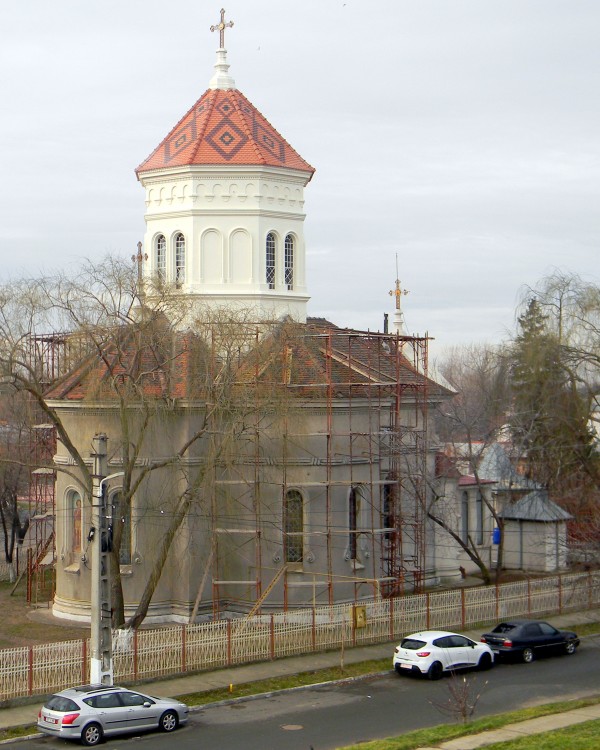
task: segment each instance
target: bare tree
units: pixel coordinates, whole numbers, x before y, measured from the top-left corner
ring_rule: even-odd
[[[465,675],[452,673],[447,683],[448,696],[446,700],[431,701],[431,704],[442,713],[466,724],[472,719],[484,689],[488,683],[487,679],[481,687],[479,687],[476,678],[469,678]]]
[[[443,403],[436,416],[436,425],[439,437],[445,442],[446,465],[474,478],[476,491],[499,529],[504,528],[500,510],[490,498],[485,479],[480,477],[479,467],[483,456],[490,445],[498,439],[498,435],[510,409],[510,396],[506,375],[506,363],[498,349],[483,345],[472,345],[453,348],[439,366],[440,372],[456,392],[455,397]],[[460,527],[461,517],[457,507],[457,499],[450,490],[451,482],[440,481],[432,489],[431,498],[426,510],[428,518],[444,530],[479,569],[483,582],[487,584],[491,582],[490,569],[471,533],[464,533]],[[502,568],[502,543],[498,544],[497,571]]]
[[[16,552],[18,544],[22,544],[29,525],[27,495],[29,475],[30,434],[27,405],[22,398],[0,394],[0,523],[2,527],[4,558],[9,565],[10,581],[16,581]]]
[[[572,274],[557,271],[540,281],[536,288],[525,288],[519,312],[519,328],[511,349],[514,401],[513,434],[527,446],[531,475],[556,493],[572,513],[588,512],[598,504],[600,487],[600,458],[594,426],[599,420],[598,397],[600,385],[600,288]]]
[[[127,625],[137,627],[145,617],[175,537],[191,507],[204,508],[214,502],[214,481],[221,467],[230,463],[245,435],[252,434],[265,419],[276,418],[282,399],[285,367],[276,364],[276,351],[269,351],[269,337],[259,335],[248,311],[228,312],[193,310],[187,300],[169,285],[141,281],[135,269],[109,257],[100,264],[86,264],[77,275],[23,281],[0,288],[0,364],[4,385],[27,396],[56,430],[61,448],[71,460],[59,462],[58,471],[81,488],[81,496],[91,501],[92,477],[81,436],[86,411],[102,413],[102,423],[110,434],[111,466],[121,469],[120,491],[114,496],[113,521],[110,531],[113,619],[115,628],[125,624],[121,563],[124,529],[134,496],[150,513],[154,507],[168,523],[162,528],[138,607]],[[51,372],[34,349],[41,331],[62,330],[61,368]],[[257,387],[255,376],[268,366],[280,386]],[[78,400],[83,408],[74,412],[70,407]],[[279,324],[278,336],[291,335]]]

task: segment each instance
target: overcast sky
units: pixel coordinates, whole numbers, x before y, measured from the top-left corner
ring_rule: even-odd
[[[382,330],[383,313],[394,308],[388,293],[396,279],[396,253],[403,287],[411,291],[402,303],[409,332],[435,336],[434,349],[472,341],[500,341],[512,329],[518,292],[558,267],[600,284],[600,0],[221,0],[214,4],[192,0],[0,0],[0,200],[2,223],[0,246],[3,279],[76,266],[82,257],[100,258],[109,251],[129,257],[144,234],[144,193],[133,172],[208,87],[219,39],[208,28],[219,21],[220,1],[235,25],[226,35],[230,72],[237,86],[317,171],[305,193],[309,315],[324,315],[339,325]]]

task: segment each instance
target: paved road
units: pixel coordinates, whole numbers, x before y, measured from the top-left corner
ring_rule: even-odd
[[[128,738],[107,741],[103,748],[133,748],[132,742],[141,743],[142,750],[161,750],[175,744],[179,750],[296,750],[332,750],[342,745],[401,733],[417,728],[439,724],[451,720],[440,709],[450,698],[449,688],[450,678],[435,682],[392,674],[349,684],[281,694],[269,698],[204,709],[191,715],[190,724],[167,739],[165,735],[151,734],[135,740]],[[543,659],[529,664],[502,664],[487,673],[471,673],[469,677],[482,692],[476,715],[499,713],[524,706],[600,693],[600,643],[598,639],[586,639],[576,655]],[[18,750],[51,750],[68,747],[65,743],[52,738],[42,738],[21,743]]]

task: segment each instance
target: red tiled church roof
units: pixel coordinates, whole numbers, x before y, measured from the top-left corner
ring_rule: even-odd
[[[192,165],[243,165],[281,167],[308,172],[312,175],[315,171],[285,140],[259,111],[236,89],[208,89],[183,117],[154,151],[136,170],[137,175],[153,170]]]
[[[389,344],[394,338],[338,328],[332,324],[322,325],[282,322],[240,357],[234,378],[239,386],[258,385],[266,387],[289,386],[297,395],[308,398],[326,397],[328,382],[332,388],[331,395],[334,399],[390,392],[399,385],[403,390],[426,387],[430,396],[439,396],[445,392],[444,388],[417,371],[403,355],[397,356]],[[174,332],[158,319],[142,332],[127,328],[115,333],[113,341],[108,339],[101,356],[92,354],[62,380],[53,384],[45,398],[70,401],[111,400],[129,384],[136,384],[131,397],[184,399],[205,397],[219,368],[202,337],[192,332]]]

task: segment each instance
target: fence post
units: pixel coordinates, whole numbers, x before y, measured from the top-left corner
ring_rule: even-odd
[[[558,608],[559,614],[562,614],[562,574],[558,574]]]
[[[466,622],[465,593],[465,589],[461,587],[461,626],[463,630],[465,627]]]
[[[312,612],[312,646],[313,652],[316,652],[316,613],[314,604],[313,603]]]
[[[182,672],[187,672],[186,651],[186,624],[183,622],[181,630],[182,634],[181,643],[181,664]]]
[[[34,647],[30,646],[28,656],[28,691],[29,695],[33,695],[33,648]]]
[[[138,674],[138,630],[135,628],[134,633],[133,643],[134,647],[133,664],[134,672],[134,679],[137,680]]]
[[[271,660],[275,660],[275,645],[274,622],[274,615],[272,612],[270,615],[270,656]]]
[[[430,631],[430,595],[428,591],[425,596],[426,596],[426,629]]]
[[[498,582],[499,581],[496,581],[495,588],[495,618],[497,621],[500,617],[499,612],[500,608],[499,604],[500,592],[500,586]]]
[[[390,616],[389,617],[389,635],[391,641],[394,637],[394,623],[393,619],[394,611],[394,598],[393,596],[388,599]]]
[[[531,589],[530,580],[531,579],[527,578],[527,599],[528,615],[530,618],[531,614]]]
[[[232,654],[231,631],[231,621],[229,618],[227,621],[227,662],[228,666],[231,666],[232,660]]]
[[[81,676],[81,683],[82,685],[86,684],[87,680],[86,681],[87,674],[86,670],[87,662],[87,639],[83,637],[82,642],[82,653]]]

